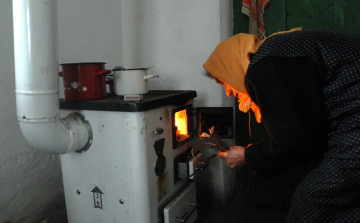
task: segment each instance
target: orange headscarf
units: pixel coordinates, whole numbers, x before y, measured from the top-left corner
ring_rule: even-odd
[[[239,95],[239,108],[242,112],[246,112],[251,108],[255,114],[255,118],[259,124],[261,121],[261,116],[260,109],[251,101],[249,96],[245,87],[244,79],[250,62],[250,54],[254,54],[263,42],[274,35],[292,32],[301,30],[301,28],[295,28],[290,30],[276,33],[262,40],[260,40],[256,35],[242,33],[235,35],[222,41],[215,49],[203,66],[207,72],[222,82],[232,87]]]

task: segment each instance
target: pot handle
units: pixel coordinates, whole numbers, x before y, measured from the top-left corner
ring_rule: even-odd
[[[152,78],[159,77],[159,75],[151,74],[152,75],[148,75],[144,76],[144,80],[147,80]]]
[[[61,77],[63,77],[63,72],[61,70],[59,73],[60,78]]]
[[[109,86],[109,89],[110,93],[114,93],[114,80],[113,76],[106,76],[105,78],[106,84],[110,85]]]
[[[93,74],[94,76],[105,75],[109,74],[113,71],[110,70],[99,70],[101,71],[97,71]]]

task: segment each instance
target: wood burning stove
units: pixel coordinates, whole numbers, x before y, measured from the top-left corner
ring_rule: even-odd
[[[104,99],[90,101],[72,102],[61,100],[60,105],[62,116],[76,111],[86,116],[92,128],[93,138],[92,146],[84,153],[70,153],[61,156],[62,169],[68,217],[69,222],[112,222],[116,221],[121,222],[173,222],[177,218],[186,217],[191,223],[196,217],[196,195],[194,183],[186,177],[175,181],[174,158],[189,151],[189,143],[192,137],[192,116],[193,98],[197,96],[195,91],[151,91],[143,96],[143,100],[137,101],[125,101],[123,96],[109,95]],[[175,113],[183,109],[187,120],[187,133],[179,133],[174,139]],[[184,206],[181,202],[173,207],[167,206],[179,197],[189,204]],[[177,131],[182,131],[178,123]],[[192,215],[185,215],[190,211]]]
[[[91,146],[86,152],[61,155],[61,161],[68,218],[70,223],[83,222],[140,222],[144,223],[163,222],[194,222],[197,216],[196,206],[197,208],[196,192],[194,182],[189,179],[189,159],[195,159],[191,163],[200,163],[201,154],[194,157],[190,155],[191,148],[190,143],[196,134],[195,126],[193,122],[193,100],[196,96],[196,91],[150,91],[138,101],[125,101],[123,96],[110,94],[104,99],[90,101],[72,102],[61,100],[60,105],[62,116],[75,112],[83,114],[91,125],[93,136],[93,141]],[[202,114],[206,113],[205,109],[201,109]],[[210,119],[205,122],[210,125]]]

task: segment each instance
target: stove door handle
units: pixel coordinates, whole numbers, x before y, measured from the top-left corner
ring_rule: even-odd
[[[188,205],[193,206],[193,208],[183,216],[180,218],[176,217],[175,222],[179,222],[186,223],[189,219],[191,216],[195,211],[197,209],[198,205],[197,203],[189,202]]]

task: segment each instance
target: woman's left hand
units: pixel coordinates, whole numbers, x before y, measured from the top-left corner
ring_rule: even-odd
[[[223,152],[219,152],[218,156],[221,158],[223,158],[227,164],[229,166],[234,169],[237,169],[242,167],[245,163],[245,156],[244,158],[245,152],[245,147],[239,146],[232,146],[229,151]]]

